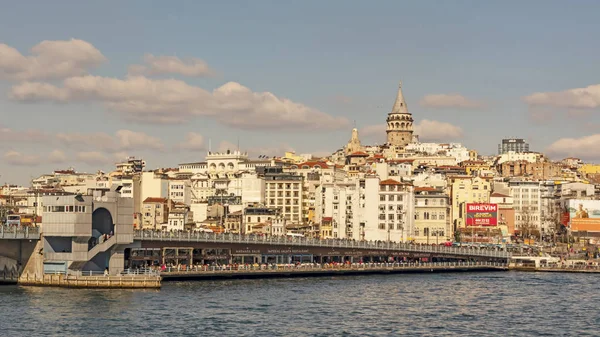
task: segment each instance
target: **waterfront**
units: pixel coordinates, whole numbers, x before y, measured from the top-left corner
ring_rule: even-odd
[[[507,335],[511,336],[554,335],[571,335],[588,336],[597,335],[598,315],[595,311],[600,296],[596,290],[594,275],[541,273],[493,272],[489,273],[472,273],[430,274],[260,280],[246,280],[203,282],[178,282],[165,284],[162,290],[122,290],[68,289],[6,286],[0,288],[0,308],[3,314],[0,326],[3,335],[14,336],[58,335],[65,336],[163,335],[212,336],[386,336],[390,335],[443,336],[457,335],[466,336]]]

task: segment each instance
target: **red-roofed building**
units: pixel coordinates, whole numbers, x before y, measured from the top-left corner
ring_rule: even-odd
[[[149,197],[144,199],[141,212],[142,216],[142,221],[141,225],[143,229],[161,229],[163,224],[167,224],[170,206],[169,200],[165,198],[153,197]]]

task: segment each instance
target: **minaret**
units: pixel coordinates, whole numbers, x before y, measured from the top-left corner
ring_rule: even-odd
[[[412,116],[408,111],[407,106],[402,91],[402,83],[400,82],[396,99],[393,107],[387,118],[387,127],[386,131],[387,135],[387,144],[401,148],[403,148],[407,145],[412,142],[413,136],[413,120]]]

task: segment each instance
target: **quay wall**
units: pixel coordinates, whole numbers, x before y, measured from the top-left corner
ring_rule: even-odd
[[[24,274],[19,280],[19,284],[25,286],[44,286],[55,287],[78,288],[111,288],[132,289],[136,288],[153,289],[157,289],[161,287],[161,276],[78,276],[58,274],[46,274],[39,278],[30,278]]]

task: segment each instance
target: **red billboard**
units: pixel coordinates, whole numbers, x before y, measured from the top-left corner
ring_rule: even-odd
[[[498,210],[498,204],[482,203],[467,203],[466,206],[466,226],[497,226]]]

